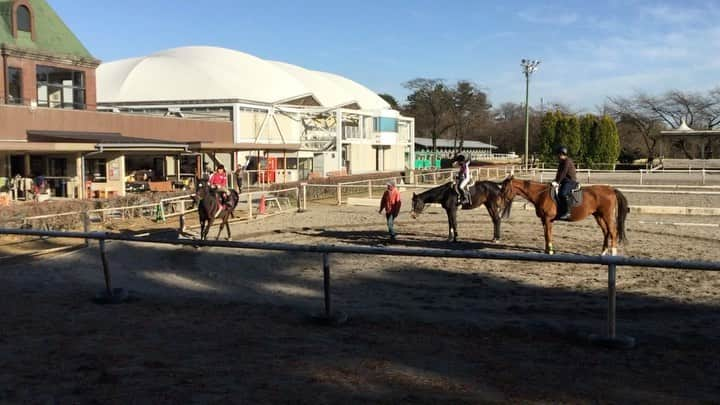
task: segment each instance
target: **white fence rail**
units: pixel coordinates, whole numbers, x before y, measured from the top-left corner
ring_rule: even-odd
[[[327,245],[299,245],[275,243],[188,240],[174,240],[147,238],[111,233],[65,232],[8,229],[0,229],[0,235],[17,235],[84,239],[98,241],[105,283],[105,300],[116,303],[124,296],[121,289],[112,288],[110,267],[105,248],[105,241],[121,241],[137,243],[144,245],[154,244],[228,248],[291,252],[317,253],[322,255],[325,317],[328,320],[336,319],[339,314],[332,309],[330,283],[331,279],[329,255],[334,254],[342,255],[347,254],[395,256],[412,257],[436,257],[447,258],[537,262],[548,263],[569,263],[607,266],[608,270],[607,320],[605,334],[590,336],[591,340],[606,346],[627,348],[634,346],[634,338],[616,335],[616,289],[617,267],[621,266],[711,271],[720,271],[720,262],[692,261],[650,259],[616,256],[556,255],[528,253],[476,250],[417,249]]]

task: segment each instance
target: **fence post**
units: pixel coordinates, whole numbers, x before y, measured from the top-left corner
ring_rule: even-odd
[[[608,267],[608,307],[607,330],[607,334],[610,339],[614,339],[616,336],[616,265],[611,263]]]
[[[372,180],[369,180],[368,183],[368,198],[372,198],[373,191],[372,188]]]
[[[702,170],[702,185],[705,185],[706,183],[706,171],[704,167]]]
[[[590,174],[591,176],[591,170],[589,169],[587,169],[587,183],[589,184],[591,183],[591,179]]]
[[[99,247],[105,281],[105,290],[96,295],[95,302],[101,304],[120,304],[128,298],[128,293],[124,289],[118,288],[113,289],[112,287],[111,278],[108,261],[105,248],[106,240],[101,238],[99,241]]]
[[[249,194],[248,192],[248,197],[247,201],[248,207],[248,220],[252,220],[253,216],[252,212],[253,208],[252,197],[252,192],[250,192]]]
[[[83,226],[83,231],[84,233],[88,233],[90,229],[90,222],[89,215],[87,211],[84,211],[82,216]],[[86,248],[89,247],[90,241],[90,240],[86,238],[84,243]]]
[[[635,338],[628,336],[618,336],[616,332],[616,292],[617,266],[613,262],[608,265],[608,299],[607,318],[606,333],[603,335],[590,335],[589,339],[592,343],[609,348],[622,349],[632,349],[635,345]]]
[[[180,234],[184,234],[186,232],[185,217],[185,202],[184,200],[180,200],[180,213],[179,220]]]
[[[643,169],[639,169],[640,173],[640,185],[643,185]]]
[[[324,298],[325,316],[330,319],[332,312],[331,304],[330,287],[330,273],[329,254],[324,252],[323,257],[323,274]]]
[[[307,209],[307,183],[302,183],[303,201],[303,211],[306,211]]]
[[[337,186],[337,204],[338,206],[342,205],[342,199],[341,190],[342,186],[341,183],[338,183]]]

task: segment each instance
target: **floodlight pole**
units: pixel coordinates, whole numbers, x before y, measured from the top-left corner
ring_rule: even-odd
[[[540,61],[534,60],[522,59],[521,64],[526,80],[525,110],[525,145],[524,162],[524,166],[528,171],[529,167],[529,83],[531,74],[536,71]]]

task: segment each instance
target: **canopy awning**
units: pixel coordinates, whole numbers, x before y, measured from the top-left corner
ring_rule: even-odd
[[[301,150],[301,144],[252,143],[222,143],[200,142],[190,142],[190,149],[198,151],[263,151],[276,152],[280,151],[291,152],[296,152]]]
[[[55,145],[66,150],[74,145],[84,145],[84,147],[91,145],[90,151],[114,151],[123,152],[127,151],[144,152],[189,152],[189,144],[177,142],[147,138],[126,137],[119,133],[87,132],[45,131],[27,130],[28,140],[27,144],[42,145]]]

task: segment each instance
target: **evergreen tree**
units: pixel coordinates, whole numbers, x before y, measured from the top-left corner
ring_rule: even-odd
[[[597,163],[609,164],[613,164],[618,160],[620,153],[620,142],[617,127],[613,119],[606,115],[598,119],[598,126],[597,137],[594,141],[594,157],[593,161]]]
[[[573,115],[566,115],[558,112],[559,118],[556,128],[556,145],[564,145],[568,150],[570,157],[576,159],[581,148],[582,142],[580,130],[580,123],[577,117]]]
[[[580,151],[576,158],[577,161],[582,162],[589,166],[596,161],[596,145],[598,137],[599,128],[598,119],[595,115],[587,114],[580,119],[581,145]]]
[[[548,112],[543,117],[541,121],[541,127],[539,143],[539,152],[542,159],[546,162],[551,162],[554,158],[554,150],[556,143],[556,130],[559,114],[559,112]]]

